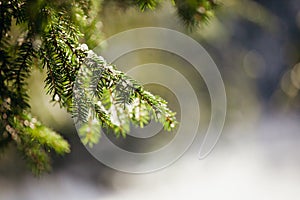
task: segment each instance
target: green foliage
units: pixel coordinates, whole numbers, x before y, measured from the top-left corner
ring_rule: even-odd
[[[218,4],[217,0],[174,0],[175,4],[176,5],[178,14],[183,21],[190,27],[194,27],[199,25],[199,23],[207,23],[210,18],[214,15],[213,11],[217,8],[219,4]]]
[[[100,138],[99,129],[105,127],[113,130],[118,138],[121,134],[124,138],[129,131],[130,123],[142,127],[152,119],[162,123],[166,130],[171,131],[177,124],[174,112],[169,109],[165,100],[146,91],[135,81],[89,50],[97,44],[102,35],[98,33],[98,27],[102,24],[98,21],[101,5],[98,0],[55,0],[51,1],[43,0],[6,0],[0,2],[0,119],[0,148],[4,148],[8,144],[13,143],[27,162],[34,173],[38,174],[51,168],[49,154],[51,150],[59,154],[69,153],[70,148],[67,142],[62,136],[45,126],[30,114],[30,107],[28,103],[27,85],[26,81],[30,75],[31,70],[35,67],[46,70],[47,74],[45,81],[46,92],[52,96],[53,101],[69,111],[78,122],[80,126],[79,133],[84,144],[92,145],[98,142]],[[178,8],[179,15],[188,23],[195,24],[195,20],[207,19],[210,15],[216,4],[211,0],[183,1],[173,0],[173,4]],[[156,8],[161,1],[155,0],[125,0],[118,3],[124,5],[136,5],[142,10]],[[199,14],[199,8],[203,7],[205,11]],[[203,18],[194,17],[198,14]]]
[[[171,4],[176,7],[176,8],[178,15],[186,25],[187,27],[192,29],[193,28],[198,26],[202,24],[206,24],[209,20],[214,15],[214,11],[218,8],[220,4],[218,0],[170,0]],[[158,7],[164,1],[160,0],[109,0],[111,3],[111,1],[116,2],[117,5],[123,8],[127,8],[127,7],[135,5],[139,7],[139,9],[143,11],[148,10],[148,9],[153,10]]]
[[[79,71],[74,90],[74,104],[73,113],[78,122],[81,126],[80,130],[86,130],[80,133],[83,138],[84,143],[88,144],[91,146],[100,139],[99,133],[94,131],[99,123],[103,127],[112,129],[118,138],[121,134],[124,138],[129,131],[130,124],[142,127],[152,119],[153,119],[163,124],[165,129],[171,131],[177,124],[174,112],[167,108],[167,102],[158,96],[155,96],[143,89],[143,87],[122,72],[115,69],[115,67],[107,63],[102,57],[99,57],[90,50],[83,66]]]
[[[143,11],[148,8],[151,9],[155,9],[156,7],[160,2],[159,0],[136,0],[136,2],[142,11]]]

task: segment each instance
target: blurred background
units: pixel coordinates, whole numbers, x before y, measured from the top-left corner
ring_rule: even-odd
[[[156,11],[141,12],[134,8],[121,8],[117,1],[105,1],[101,10],[99,28],[103,39],[129,29],[148,26],[164,27],[182,32],[196,40],[206,49],[217,65],[221,73],[227,93],[227,116],[223,132],[217,145],[209,156],[203,160],[198,160],[197,156],[204,133],[207,129],[210,117],[210,100],[207,88],[202,78],[189,63],[175,55],[155,50],[143,50],[127,54],[114,62],[121,70],[126,71],[137,65],[152,62],[161,63],[174,68],[187,78],[197,93],[201,115],[199,132],[193,144],[183,156],[171,166],[153,173],[139,175],[127,174],[113,170],[105,166],[92,157],[81,143],[70,115],[56,106],[49,103],[50,97],[44,94],[43,82],[45,75],[37,69],[29,80],[32,110],[43,122],[64,135],[71,144],[72,152],[62,157],[53,155],[53,171],[40,177],[34,177],[28,170],[14,149],[10,149],[0,158],[0,200],[11,200],[70,199],[74,200],[123,199],[209,199],[213,200],[222,199],[300,199],[300,193],[300,112],[300,4],[298,0],[275,1],[261,0],[222,0],[223,4],[216,13],[216,17],[205,26],[189,31],[179,18],[171,4],[167,1]],[[161,131],[156,138],[146,142],[137,141],[133,138],[120,139],[110,138],[118,145],[125,149],[143,152],[158,148],[173,138],[172,134]],[[180,106],[174,94],[167,88],[153,84],[145,86],[148,90],[165,98],[169,103],[170,107],[180,113]],[[159,74],[173,81],[167,74]],[[148,74],[139,74],[141,79]],[[186,97],[187,104],[190,97]]]

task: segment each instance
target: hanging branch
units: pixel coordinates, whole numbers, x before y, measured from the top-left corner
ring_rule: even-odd
[[[67,0],[63,1],[57,0],[50,1],[44,0],[34,1],[20,0],[0,1],[0,150],[11,143],[15,145],[34,173],[38,174],[51,169],[49,153],[51,151],[61,154],[70,152],[69,144],[62,136],[44,125],[31,115],[28,95],[27,80],[34,67],[45,70],[47,75],[45,82],[46,93],[52,95],[52,99],[72,114],[80,126],[79,133],[84,144],[92,145],[98,142],[101,136],[99,132],[100,128],[107,128],[112,129],[117,137],[121,136],[125,137],[129,130],[131,124],[142,127],[153,119],[161,123],[166,130],[170,131],[176,127],[177,123],[174,112],[169,109],[165,100],[146,91],[142,86],[102,58],[90,51],[88,47],[93,48],[101,36],[98,32],[97,26],[100,4],[98,0]],[[201,21],[208,19],[216,5],[214,0],[172,0],[173,5],[177,8],[179,14],[183,20],[191,24],[195,24],[195,20]],[[157,8],[161,1],[157,0],[114,0],[123,5],[136,5],[142,10]]]

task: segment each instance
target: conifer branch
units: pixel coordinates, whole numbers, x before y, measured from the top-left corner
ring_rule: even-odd
[[[50,163],[49,151],[53,151],[59,154],[68,153],[70,148],[66,140],[59,134],[44,125],[31,115],[28,94],[27,81],[34,67],[45,70],[47,75],[45,82],[46,93],[52,95],[53,101],[58,102],[60,106],[68,110],[77,121],[80,126],[79,134],[82,138],[83,143],[91,146],[99,141],[101,136],[99,132],[100,128],[112,129],[117,137],[121,136],[125,137],[130,130],[130,124],[143,127],[153,119],[163,124],[164,128],[169,131],[175,128],[177,124],[175,113],[168,108],[165,100],[146,91],[142,86],[89,49],[94,47],[99,38],[97,25],[100,3],[96,0],[70,0],[62,1],[56,0],[50,1],[42,0],[36,1],[18,0],[0,1],[0,148],[4,147],[11,143],[15,145],[34,173],[38,174],[51,168]],[[217,5],[214,0],[172,0],[172,4],[176,7],[181,18],[189,24],[194,25],[198,22],[202,22],[208,19]],[[142,10],[158,8],[161,0],[128,0],[122,1],[116,0],[120,4],[128,6],[137,6]],[[21,33],[16,41],[12,36],[16,30]]]

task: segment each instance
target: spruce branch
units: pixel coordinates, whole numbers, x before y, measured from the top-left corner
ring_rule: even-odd
[[[88,51],[88,55],[78,75],[74,90],[74,106],[73,115],[82,128],[80,128],[82,137],[86,144],[93,145],[93,140],[89,140],[88,138],[95,138],[90,136],[92,135],[93,125],[89,120],[99,121],[98,123],[112,129],[116,134],[118,138],[121,134],[124,138],[130,130],[130,123],[142,127],[153,119],[163,124],[165,129],[169,131],[173,130],[178,123],[175,117],[176,113],[172,112],[167,106],[167,102],[158,96],[155,96],[149,92],[145,91],[142,86],[122,72],[118,70],[112,65],[106,62],[102,57],[98,56],[92,51]],[[99,130],[95,133],[95,137],[99,135]],[[86,136],[82,131],[88,130]]]
[[[43,0],[36,1],[20,0],[0,1],[0,148],[4,147],[11,143],[15,145],[34,173],[38,174],[51,169],[49,151],[53,151],[59,154],[70,152],[69,144],[61,135],[44,125],[31,115],[29,101],[27,81],[31,74],[32,69],[36,67],[46,71],[45,87],[46,93],[52,96],[53,101],[69,111],[77,121],[80,127],[79,134],[82,138],[83,143],[92,146],[98,142],[101,136],[99,132],[100,128],[112,129],[117,137],[121,136],[125,137],[130,130],[130,124],[143,127],[153,119],[162,124],[166,130],[171,131],[177,126],[176,113],[167,108],[167,102],[160,97],[147,92],[141,85],[89,49],[94,47],[100,38],[99,29],[98,13],[101,6],[98,0],[67,0],[63,1],[55,0],[51,1]],[[208,20],[217,5],[214,0],[171,0],[172,4],[177,8],[178,13],[185,22],[192,25]],[[155,9],[160,5],[160,0],[116,0],[120,5],[137,6],[143,11],[147,9]],[[15,34],[20,32],[16,39]]]

